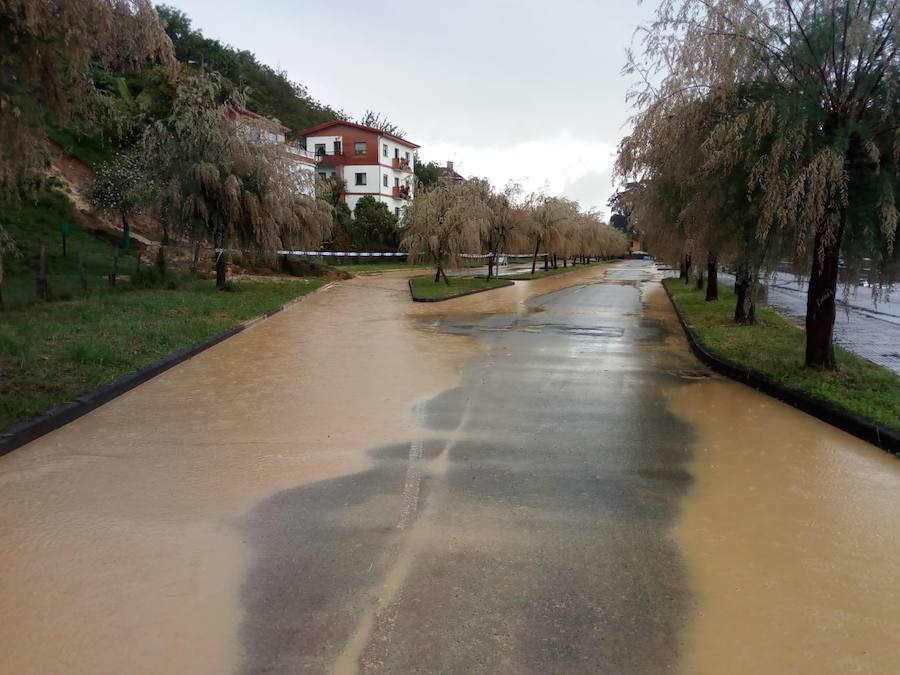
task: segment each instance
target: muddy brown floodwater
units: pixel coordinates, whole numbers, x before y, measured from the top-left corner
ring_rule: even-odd
[[[411,304],[403,273],[358,278],[327,288],[76,421],[0,459],[0,673],[222,673],[236,670],[240,660],[237,633],[241,620],[239,587],[248,552],[228,522],[262,499],[283,489],[361,471],[372,461],[364,449],[417,435],[417,426],[409,411],[415,401],[455,386],[464,362],[479,350],[472,339],[418,328],[409,318],[426,312]],[[514,287],[502,300],[513,305],[536,293],[578,282],[579,273]]]
[[[591,268],[435,305],[412,305],[402,273],[359,278],[328,288],[51,434],[0,459],[0,673],[227,673],[247,667],[248,653],[240,637],[248,611],[246,581],[265,551],[250,544],[255,533],[284,537],[281,503],[297,510],[298,521],[325,537],[348,536],[327,517],[329,510],[362,521],[391,506],[378,482],[399,476],[433,499],[411,493],[392,536],[399,544],[380,560],[371,603],[363,593],[348,636],[331,646],[338,672],[365,672],[383,662],[384,628],[406,620],[406,632],[421,629],[414,613],[395,618],[394,607],[415,602],[415,561],[446,546],[484,551],[524,546],[521,537],[496,526],[508,509],[486,509],[499,520],[460,522],[451,497],[434,498],[455,462],[485,450],[459,433],[467,418],[444,428],[437,417],[426,430],[418,413],[441,396],[451,409],[464,375],[509,354],[485,355],[484,345],[462,331],[448,331],[446,317],[467,317],[490,330],[491,315],[528,315],[534,297],[603,279],[610,267]],[[667,606],[684,614],[656,626],[678,632],[670,641],[662,634],[654,648],[676,655],[682,673],[900,673],[900,462],[860,441],[742,386],[708,374],[690,355],[667,300],[655,282],[641,285],[643,340],[595,354],[650,371],[672,370],[652,397],[647,419],[671,418],[683,434],[671,440],[674,456],[688,458],[670,495],[645,495],[650,511],[671,503],[671,536],[658,544],[674,580],[685,579]],[[354,561],[330,560],[326,543],[295,555],[323,556],[322,569],[338,577]],[[569,315],[594,311],[588,298],[571,289]],[[572,526],[570,505],[557,509],[559,533]],[[370,567],[363,566],[359,584],[371,585]],[[578,550],[589,559],[592,542],[581,542]],[[551,545],[541,555],[568,555]],[[613,583],[597,568],[596,583]],[[646,589],[659,581],[646,571]],[[611,300],[628,293],[595,294]],[[452,578],[454,567],[439,568]]]

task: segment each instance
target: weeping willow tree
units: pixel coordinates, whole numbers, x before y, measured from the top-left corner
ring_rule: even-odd
[[[241,105],[240,91],[225,96],[220,78],[217,74],[184,73],[178,83],[171,116],[148,130],[143,143],[144,152],[158,168],[161,184],[167,186],[161,198],[167,209],[167,220],[196,243],[203,239],[212,242],[216,250],[216,284],[218,289],[226,289],[228,246],[250,247],[271,258],[281,246],[317,247],[331,228],[332,212],[328,205],[306,195],[299,174],[291,170],[290,161],[278,145],[253,142],[227,119],[230,106]]]
[[[442,179],[430,189],[417,191],[414,199],[407,209],[405,217],[405,235],[400,244],[400,249],[408,252],[410,262],[414,262],[424,254],[436,267],[434,282],[438,283],[442,277],[448,286],[450,282],[445,271],[445,265],[456,265],[459,255],[479,250],[484,232],[492,213],[478,184],[471,182],[456,184],[448,179]]]
[[[150,64],[161,64],[171,72],[175,64],[172,46],[161,25],[151,3],[147,0],[0,0],[0,155],[0,199],[6,198],[39,175],[43,165],[47,123],[63,126],[76,123],[85,126],[91,123],[98,109],[98,94],[90,77],[94,65],[118,72],[134,72]]]
[[[564,240],[564,233],[568,225],[578,216],[578,207],[576,202],[564,198],[541,195],[533,195],[529,200],[532,226],[528,237],[534,247],[532,262],[532,274],[536,272],[537,259],[540,249],[545,247],[547,255],[544,267],[548,269],[549,259],[560,250]]]
[[[655,21],[646,29],[644,57],[630,61],[633,72],[640,72],[646,85],[634,97],[642,116],[660,102],[684,104],[716,97],[731,99],[749,90],[739,114],[721,118],[701,151],[724,167],[746,173],[744,186],[756,209],[755,236],[764,251],[772,232],[780,229],[792,238],[795,259],[809,261],[809,283],[806,323],[806,366],[834,369],[833,333],[837,285],[843,259],[847,270],[854,269],[853,258],[872,257],[883,266],[893,257],[898,218],[900,143],[898,116],[900,69],[900,4],[894,0],[863,0],[841,3],[820,0],[663,0]]]
[[[470,179],[470,183],[479,191],[480,197],[488,208],[487,217],[482,233],[481,251],[488,255],[488,281],[492,278],[499,261],[500,254],[511,249],[516,249],[527,243],[527,232],[531,222],[526,206],[522,198],[523,192],[521,185],[510,183],[502,191],[495,191],[487,179]]]

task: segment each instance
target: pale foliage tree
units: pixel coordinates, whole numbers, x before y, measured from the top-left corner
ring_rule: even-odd
[[[449,285],[445,270],[445,265],[456,265],[460,254],[469,253],[479,250],[491,213],[480,187],[473,183],[456,184],[449,180],[443,179],[429,190],[418,190],[405,215],[405,235],[400,244],[400,249],[408,252],[410,263],[425,255],[436,267],[434,282],[438,283],[441,278]]]
[[[468,181],[479,191],[481,199],[487,206],[489,210],[486,223],[482,233],[481,250],[488,255],[488,281],[492,278],[501,253],[524,246],[528,242],[527,233],[531,222],[527,207],[523,199],[523,191],[520,185],[513,183],[508,184],[502,191],[495,191],[487,179],[472,178]]]
[[[228,245],[249,246],[269,257],[282,245],[317,247],[331,227],[331,208],[325,203],[306,196],[282,149],[274,144],[260,144],[246,138],[228,118],[229,107],[243,101],[224,98],[220,79],[216,74],[183,74],[177,88],[171,117],[158,123],[144,137],[144,150],[159,170],[166,187],[164,201],[169,210],[169,221],[195,241],[202,238],[212,241],[216,249],[216,285],[221,289],[226,288],[226,262]]]
[[[534,247],[532,266],[532,274],[536,272],[537,258],[541,248],[545,248],[545,269],[547,269],[549,257],[559,251],[564,241],[564,233],[571,222],[577,217],[578,211],[577,204],[570,200],[559,197],[551,197],[544,195],[532,195],[529,199],[529,206],[531,213],[531,227],[527,237]]]
[[[90,122],[97,94],[91,79],[91,66],[98,65],[114,72],[129,72],[138,70],[150,63],[160,63],[172,70],[175,63],[172,47],[149,0],[0,0],[0,73],[0,188],[11,189],[30,169],[40,168],[45,138],[45,121],[61,125]]]
[[[824,0],[663,0],[655,22],[646,29],[644,60],[632,59],[631,67],[647,84],[635,97],[642,111],[657,107],[655,114],[709,96],[731,98],[750,92],[734,115],[723,117],[704,143],[708,165],[746,172],[747,193],[755,197],[758,210],[756,237],[765,243],[774,227],[791,231],[796,255],[811,261],[806,324],[806,365],[830,369],[835,366],[832,338],[840,257],[867,252],[883,261],[893,254],[898,221],[898,165],[900,161],[900,132],[897,125],[900,73],[900,4],[894,0],[863,0],[838,4]]]

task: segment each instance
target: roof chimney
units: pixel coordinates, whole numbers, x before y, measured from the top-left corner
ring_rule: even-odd
[[[454,165],[453,161],[448,160],[446,163],[447,167],[446,167],[448,171],[453,171],[454,169]]]

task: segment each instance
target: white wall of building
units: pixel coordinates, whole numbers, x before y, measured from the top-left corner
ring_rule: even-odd
[[[347,149],[343,147],[343,140],[342,136],[311,136],[306,138],[306,146],[307,150],[314,153],[317,144],[324,144],[325,146],[326,154],[330,155],[334,154],[334,141],[341,141],[342,145],[342,152],[347,153]]]

